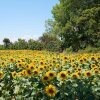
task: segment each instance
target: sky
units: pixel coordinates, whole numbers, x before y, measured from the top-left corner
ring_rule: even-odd
[[[13,42],[17,40],[19,38],[25,39],[27,40],[31,38],[33,39],[37,39],[42,35],[45,30],[45,21],[48,19],[52,18],[53,15],[52,15],[51,11],[53,6],[55,5],[57,5],[55,4],[59,2],[59,0],[0,0],[0,43],[1,45],[4,38],[8,38]]]

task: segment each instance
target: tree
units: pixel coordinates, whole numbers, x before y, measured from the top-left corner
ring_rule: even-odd
[[[91,46],[96,46],[95,44],[97,43],[100,38],[99,36],[100,32],[100,18],[99,20],[100,14],[100,1],[98,0],[60,0],[60,3],[55,5],[53,8],[52,12],[53,16],[54,19],[53,19],[56,23],[57,24],[52,27],[54,27],[53,31],[56,32],[61,37],[64,48],[68,47],[72,47],[74,51],[77,51],[82,48],[82,49],[89,45],[94,44]]]
[[[10,45],[10,41],[9,38],[4,38],[3,41],[5,48],[8,49]]]
[[[39,39],[40,42],[44,45],[44,49],[51,51],[59,51],[61,43],[62,42],[58,39],[60,38],[58,38],[54,35],[48,33],[44,33]]]
[[[29,41],[28,39],[28,49],[35,50],[39,50],[43,49],[43,44],[41,42],[33,40],[34,39],[30,39]]]

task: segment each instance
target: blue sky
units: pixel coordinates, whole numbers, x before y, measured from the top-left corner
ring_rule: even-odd
[[[59,0],[0,0],[0,44],[1,44],[4,37],[5,37],[9,38],[12,42],[18,39],[19,38],[23,38],[27,40],[30,38],[36,39],[40,36],[42,35],[45,30],[45,20],[50,19],[48,18],[52,18],[52,16],[51,12],[52,8],[55,4],[59,2]]]

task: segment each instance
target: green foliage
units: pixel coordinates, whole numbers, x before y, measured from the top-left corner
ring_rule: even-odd
[[[31,50],[39,50],[43,49],[43,44],[38,41],[33,41],[35,40],[31,39],[28,41],[28,48]]]
[[[0,50],[4,50],[4,46],[2,45],[0,45]]]
[[[95,53],[100,52],[100,46],[99,48],[88,46],[83,50],[79,50],[80,53]]]
[[[10,40],[8,38],[4,38],[3,42],[4,44],[5,49],[8,49],[10,45]]]
[[[52,12],[54,19],[55,23],[56,21],[56,25],[54,25],[54,27],[53,31],[55,32],[55,29],[57,33],[61,38],[63,42],[64,48],[72,47],[73,49],[73,51],[78,51],[79,49],[83,49],[89,45],[93,46],[91,47],[95,47],[99,46],[97,44],[100,38],[100,17],[100,1],[96,0],[60,0],[60,3],[55,5],[53,8]]]
[[[58,51],[60,49],[61,41],[54,35],[46,33],[44,33],[39,39],[40,42],[44,45],[44,49],[51,51]]]

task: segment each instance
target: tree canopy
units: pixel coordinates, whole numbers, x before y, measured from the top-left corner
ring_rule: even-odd
[[[72,47],[74,51],[78,51],[77,50],[82,48],[82,49],[86,47],[87,45],[91,45],[96,47],[98,42],[100,38],[100,1],[98,0],[59,0],[60,2],[60,3],[55,5],[52,10],[53,18],[54,22],[56,23],[53,27],[53,32],[56,32],[63,41],[63,45],[65,48],[68,47]]]

